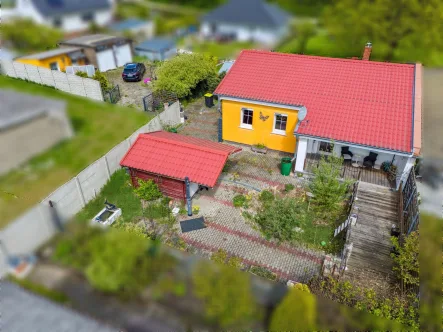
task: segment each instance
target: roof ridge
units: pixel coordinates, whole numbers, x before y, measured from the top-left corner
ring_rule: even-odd
[[[225,152],[218,150],[212,150],[212,149],[196,145],[192,145],[192,144],[177,140],[170,140],[166,138],[155,136],[150,134],[157,132],[166,132],[164,131],[154,131],[156,132],[149,133],[145,133],[139,134],[139,138],[141,135],[143,138],[147,138],[152,139],[166,143],[170,143],[175,145],[179,145],[194,149],[199,149],[199,150],[211,153],[223,155],[229,155],[229,152]],[[192,137],[194,139],[199,140],[198,138]]]

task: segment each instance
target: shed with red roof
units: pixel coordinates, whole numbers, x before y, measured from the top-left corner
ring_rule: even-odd
[[[191,197],[197,191],[199,186],[210,187],[215,186],[229,155],[242,149],[228,145],[197,138],[161,131],[140,134],[121,161],[120,165],[129,169],[133,186],[138,187],[138,180],[155,180],[163,194],[169,197],[184,200],[186,196],[185,178],[188,177],[191,184]]]

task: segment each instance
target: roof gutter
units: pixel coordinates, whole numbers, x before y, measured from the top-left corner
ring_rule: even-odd
[[[411,150],[414,154],[414,131],[415,123],[414,125],[415,117],[415,98],[416,72],[416,64],[414,64],[414,78],[412,92],[412,125],[411,144]]]

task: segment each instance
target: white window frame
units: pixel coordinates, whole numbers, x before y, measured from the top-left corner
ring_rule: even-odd
[[[286,136],[286,132],[288,123],[288,115],[283,113],[274,113],[274,115],[273,128],[272,133],[275,134]],[[277,116],[287,117],[286,118],[286,130],[276,129],[276,120]]]
[[[320,150],[321,148],[321,144],[325,144],[332,145],[332,143],[330,142],[319,141],[318,144],[318,153],[326,155],[332,155],[334,151],[334,146],[332,146],[332,148],[331,152],[328,152]]]
[[[253,109],[249,108],[242,108],[240,114],[241,115],[240,122],[240,128],[247,129],[253,130],[253,116],[254,112]],[[245,110],[253,112],[252,113],[252,124],[247,124],[243,122],[244,116],[244,112]]]

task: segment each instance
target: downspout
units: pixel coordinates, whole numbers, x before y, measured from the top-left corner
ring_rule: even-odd
[[[190,187],[189,178],[187,177],[185,177],[186,195],[187,208],[188,212],[188,216],[192,216],[192,201],[190,193]]]

